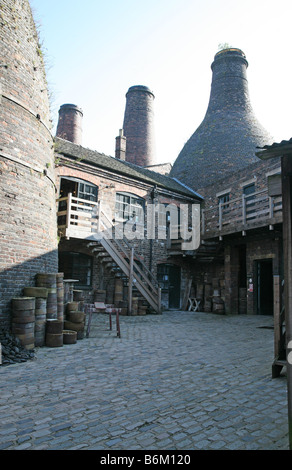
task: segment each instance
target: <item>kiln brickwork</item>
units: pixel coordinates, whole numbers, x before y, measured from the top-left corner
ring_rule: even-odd
[[[143,167],[155,164],[155,146],[154,123],[154,112],[153,107],[154,95],[148,87],[144,86],[135,86],[130,87],[126,95],[126,105],[123,126],[124,135],[126,138],[126,161],[130,162]]]
[[[1,289],[0,310],[0,325],[10,326],[9,312],[11,298],[22,293],[22,288],[34,284],[34,275],[39,272],[57,272],[57,234],[56,223],[54,158],[48,94],[43,59],[38,36],[28,1],[20,0],[2,0],[0,7],[1,76],[0,137],[0,166],[1,180],[0,185],[1,201],[0,216],[1,226],[0,265],[1,269],[0,280]]]

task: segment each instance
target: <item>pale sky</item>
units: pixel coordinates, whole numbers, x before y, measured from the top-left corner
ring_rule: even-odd
[[[249,65],[247,72],[251,100],[257,118],[277,142],[291,138],[292,81],[291,34],[292,0],[148,0],[144,2],[136,0],[30,0],[35,19],[40,25],[40,36],[43,42],[43,49],[48,65],[48,82],[53,97],[52,106],[53,118],[56,126],[60,105],[67,103],[74,103],[83,109],[83,146],[114,156],[115,152],[115,138],[122,126],[126,100],[125,95],[130,86],[147,85],[155,95],[154,107],[157,163],[174,162],[185,143],[202,122],[208,105],[212,75],[211,65],[221,43],[225,43],[243,50],[246,55]]]

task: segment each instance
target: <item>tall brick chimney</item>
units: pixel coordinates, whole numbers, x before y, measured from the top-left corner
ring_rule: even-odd
[[[123,128],[126,139],[126,161],[136,164],[143,167],[155,164],[155,149],[154,126],[154,111],[153,109],[154,95],[148,87],[142,85],[130,87],[126,95],[126,106],[125,110]]]
[[[82,145],[82,127],[83,111],[77,106],[73,104],[65,104],[60,107],[59,112],[59,117],[57,129],[56,136],[69,141],[78,145]]]
[[[228,48],[217,53],[211,66],[213,73],[209,103],[206,114],[203,121],[185,145],[174,163],[170,176],[178,178],[184,183],[197,190],[213,183],[226,175],[246,167],[252,163],[258,161],[255,155],[256,147],[272,143],[272,138],[258,121],[253,111],[249,95],[247,76],[246,72],[248,65],[245,55],[239,48]]]
[[[120,129],[119,134],[120,135],[116,137],[115,158],[122,160],[125,160],[126,154],[126,138],[124,135],[123,129]]]

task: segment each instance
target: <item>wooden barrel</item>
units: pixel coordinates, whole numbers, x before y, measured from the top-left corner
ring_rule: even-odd
[[[11,330],[13,335],[17,337],[19,339],[20,343],[25,349],[30,350],[35,348],[35,324],[34,322],[28,323],[23,323],[21,324],[12,322],[12,328]]]
[[[65,320],[64,325],[64,329],[67,330],[80,331],[84,330],[84,322],[79,322],[79,323],[68,321],[70,320]]]
[[[47,288],[41,287],[26,287],[28,288],[24,288],[23,291],[24,296],[28,297],[41,298],[47,298],[48,294]]]
[[[138,303],[138,310],[137,314],[140,315],[146,315],[147,308],[148,308],[144,301],[145,300],[139,300]]]
[[[116,305],[121,301],[123,301],[123,288],[124,282],[123,284],[123,279],[119,278],[116,278],[115,281],[114,302],[115,306]]]
[[[64,273],[57,273],[56,276],[57,299],[57,317],[62,320],[63,320],[64,312],[64,283],[63,281],[64,277]]]
[[[46,346],[49,347],[62,347],[63,345],[63,333],[60,334],[46,333]]]
[[[46,324],[46,333],[53,334],[62,334],[63,328],[63,322],[57,319],[47,319]]]
[[[106,301],[106,290],[95,290],[94,293],[94,302],[101,302],[105,303]]]
[[[64,329],[67,330],[71,330],[76,332],[77,334],[77,340],[83,339],[84,337],[85,322],[78,322],[80,323],[69,321],[70,320],[65,320],[64,325]]]
[[[73,301],[78,302],[80,302],[84,301],[84,292],[81,290],[73,290]]]
[[[35,299],[35,345],[36,347],[40,347],[45,345],[46,320],[47,300],[48,299],[39,297]]]
[[[56,319],[58,318],[57,299],[57,289],[55,288],[48,288],[47,307],[47,319]]]
[[[138,299],[139,301],[138,297],[133,297],[132,300],[132,315],[137,315],[138,313]]]
[[[64,282],[63,284],[64,290],[64,305],[66,305],[70,300],[70,284],[68,282]]]
[[[63,344],[75,344],[77,340],[77,332],[72,330],[63,330]]]
[[[75,311],[78,311],[79,309],[79,302],[69,302],[67,305],[67,313]]]
[[[147,307],[148,306],[139,306],[138,309],[138,315],[146,315]]]
[[[54,287],[56,290],[57,284],[57,277],[56,273],[40,273],[36,275],[36,283],[37,287],[44,287],[53,289]]]
[[[24,348],[29,350],[34,349],[35,345],[35,297],[21,297],[12,299],[12,333],[19,339],[21,344]]]
[[[85,318],[85,316],[84,312],[80,311],[69,311],[66,316],[66,320],[70,321],[74,323],[80,323],[84,322]]]

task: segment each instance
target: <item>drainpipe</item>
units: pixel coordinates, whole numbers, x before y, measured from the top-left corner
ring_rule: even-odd
[[[152,272],[153,253],[153,240],[151,237],[150,241],[149,266],[149,271]],[[150,194],[151,200],[153,205],[156,203],[154,202],[157,196],[157,185],[154,185],[154,186]],[[155,214],[155,212],[153,213]],[[153,216],[155,217],[155,215]],[[155,228],[154,229],[155,231]]]

